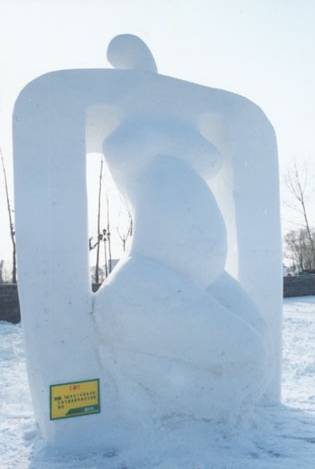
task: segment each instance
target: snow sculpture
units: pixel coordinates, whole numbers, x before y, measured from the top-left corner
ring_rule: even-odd
[[[146,432],[173,415],[230,422],[252,410],[255,404],[266,400],[278,402],[280,395],[281,261],[276,143],[273,129],[261,110],[249,100],[230,92],[204,87],[158,74],[154,59],[145,44],[134,35],[122,35],[113,39],[108,48],[108,59],[116,69],[68,70],[49,73],[34,80],[24,88],[17,101],[14,114],[15,185],[20,300],[26,341],[29,378],[36,415],[44,438],[52,445],[80,449],[105,443],[117,445],[138,431]],[[124,260],[97,294],[92,294],[89,283],[85,160],[89,152],[102,152],[115,180],[131,207],[135,223],[135,233],[129,257]],[[59,383],[71,383],[95,378],[100,380],[101,413],[51,421],[49,387]]]

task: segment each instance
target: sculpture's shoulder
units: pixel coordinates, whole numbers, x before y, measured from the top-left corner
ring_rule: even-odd
[[[99,89],[106,87],[110,83],[120,82],[124,71],[118,70],[95,68],[97,69],[64,69],[52,71],[36,77],[24,86],[17,97],[15,104],[15,109],[24,105],[24,103],[32,99],[46,99],[48,96],[53,95],[65,100],[67,99],[67,93],[77,92],[78,99],[89,94],[89,86],[93,86]]]

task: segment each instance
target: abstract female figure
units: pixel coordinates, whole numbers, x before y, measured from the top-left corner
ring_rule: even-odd
[[[225,91],[207,88],[160,75],[150,51],[138,37],[123,34],[112,41],[107,55],[116,70],[71,70],[51,73],[35,80],[23,90],[16,104],[14,123],[17,227],[21,305],[28,353],[28,369],[36,414],[44,436],[52,445],[97,445],[99,441],[120,440],[124,428],[129,434],[143,421],[157,421],[178,417],[230,422],[248,414],[262,401],[279,401],[281,297],[281,261],[276,146],[272,127],[260,109],[245,98]],[[85,182],[85,157],[90,150],[103,153],[115,181],[131,207],[135,228],[130,254],[113,273],[106,284],[94,295],[90,292],[88,278],[87,228]],[[57,422],[49,420],[48,389],[50,384],[99,377],[103,412],[97,415]],[[64,244],[74,224],[77,228],[76,240],[70,246]],[[39,230],[30,235],[30,220],[42,220]]]

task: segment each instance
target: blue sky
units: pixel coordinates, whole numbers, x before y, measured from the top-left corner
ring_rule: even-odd
[[[309,173],[315,175],[314,131],[315,123],[315,74],[314,55],[315,33],[315,3],[311,0],[207,0],[65,0],[2,0],[0,6],[1,27],[0,37],[0,144],[7,158],[9,178],[12,179],[11,113],[13,104],[20,89],[33,78],[48,71],[64,68],[108,67],[106,56],[106,47],[111,38],[117,34],[128,32],[139,35],[146,41],[153,53],[160,73],[207,85],[237,92],[253,100],[262,107],[274,125],[278,139],[281,179],[292,161],[307,162]],[[10,251],[4,195],[1,177],[0,194],[0,258],[7,258]],[[283,208],[283,231],[295,226],[298,219],[295,214]],[[284,188],[283,198],[288,198]]]

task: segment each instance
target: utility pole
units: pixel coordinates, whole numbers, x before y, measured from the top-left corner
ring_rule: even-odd
[[[103,166],[103,160],[101,160],[100,170],[99,181],[98,205],[97,226],[97,236],[96,255],[95,276],[95,282],[98,287],[99,285],[99,267],[100,245],[100,241],[102,236],[100,227],[101,221],[101,198],[102,188]]]
[[[109,202],[108,195],[106,199],[107,207],[107,231],[108,249],[108,273],[110,274],[112,270],[112,261],[111,244],[111,240],[110,223],[109,206]]]
[[[12,245],[13,250],[12,269],[12,283],[16,283],[16,251],[15,230],[14,225],[12,217],[12,210],[10,202],[8,189],[7,178],[4,159],[2,149],[0,148],[1,159],[4,179],[5,191],[6,195],[7,209],[9,218],[10,234]]]

